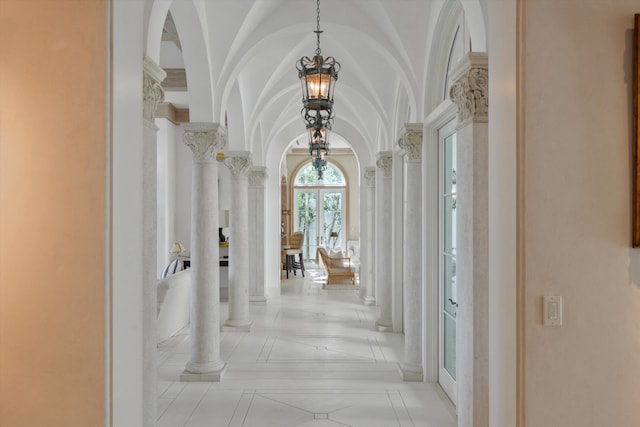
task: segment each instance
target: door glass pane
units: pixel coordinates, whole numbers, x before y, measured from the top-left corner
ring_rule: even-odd
[[[443,332],[444,338],[443,367],[451,376],[454,380],[456,377],[456,323],[454,319],[446,313],[443,313],[443,326],[444,330]]]
[[[452,134],[445,138],[443,146],[443,171],[444,175],[443,180],[444,184],[443,193],[447,195],[456,193],[456,142],[456,135]]]
[[[443,260],[443,278],[444,284],[443,288],[444,294],[444,303],[443,307],[446,312],[454,318],[456,317],[457,300],[456,299],[456,261],[454,257],[448,255],[444,255]]]
[[[443,253],[455,256],[456,254],[456,210],[456,195],[445,195],[443,198],[443,228],[442,232],[443,236]]]
[[[441,139],[441,164],[440,215],[441,221],[440,240],[441,244],[440,255],[442,270],[440,274],[441,286],[441,356],[440,367],[446,373],[445,378],[450,377],[454,382],[449,379],[445,380],[443,387],[449,396],[455,395],[456,364],[456,318],[458,306],[457,302],[456,269],[457,190],[456,163],[456,136],[454,132]]]
[[[334,191],[325,191],[323,194],[323,234],[327,247],[332,249],[339,247],[345,249],[342,244],[343,240],[343,193]]]
[[[301,168],[295,177],[294,198],[294,231],[300,231],[304,232],[303,255],[307,261],[315,260],[318,245],[328,248],[346,250],[346,238],[347,228],[345,214],[345,178],[339,169],[334,165],[328,163],[325,171],[323,180],[317,180],[317,172],[310,163]]]
[[[298,191],[296,198],[296,211],[297,217],[295,221],[295,231],[302,231],[304,235],[303,248],[303,256],[308,260],[312,256],[315,260],[315,256],[317,241],[317,191]]]

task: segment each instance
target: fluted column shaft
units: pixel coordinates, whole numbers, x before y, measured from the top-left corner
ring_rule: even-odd
[[[375,218],[375,212],[376,167],[366,167],[364,173],[364,179],[366,183],[365,230],[365,240],[361,246],[361,255],[363,262],[360,266],[364,266],[363,273],[361,280],[364,279],[365,288],[364,301],[365,305],[375,305],[376,300],[374,294],[375,274],[374,270],[375,260],[374,252],[375,248],[374,232]]]
[[[181,377],[182,381],[219,381],[226,364],[220,358],[220,296],[218,229],[218,166],[215,159],[216,153],[226,145],[226,130],[218,124],[192,124],[185,129],[183,137],[185,144],[190,147],[193,153],[192,192],[191,261],[191,317],[190,322],[191,344],[191,353],[190,358]]]
[[[266,302],[265,289],[265,219],[264,215],[265,211],[265,181],[267,177],[267,172],[266,167],[251,167],[248,175],[249,183],[249,224],[248,231],[252,241],[249,247],[250,254],[249,255],[249,299],[251,303],[257,303]]]
[[[164,99],[164,92],[161,85],[162,80],[166,77],[166,73],[152,60],[145,56],[143,64],[143,117],[144,121],[143,136],[143,247],[143,398],[143,427],[155,426],[157,414],[156,384],[157,380],[156,363],[157,345],[156,341],[157,333],[157,133],[158,129],[154,122],[155,112],[159,103]]]
[[[392,272],[391,265],[392,249],[391,245],[392,235],[392,212],[391,208],[392,200],[392,152],[380,152],[377,159],[379,190],[376,200],[377,212],[377,224],[376,241],[378,242],[377,249],[376,271],[378,287],[378,304],[380,308],[380,316],[376,323],[376,325],[379,331],[392,331]]]
[[[249,245],[248,222],[248,171],[251,166],[250,153],[243,151],[232,151],[225,154],[225,164],[231,172],[231,196],[229,262],[229,318],[224,322],[225,330],[242,331],[249,331],[252,323],[249,314]]]
[[[421,231],[422,211],[421,207],[422,181],[421,161],[422,153],[422,124],[406,124],[399,142],[399,147],[405,152],[406,174],[406,204],[404,212],[403,231],[403,294],[405,349],[404,361],[401,365],[401,370],[404,381],[422,381],[423,377],[422,360],[422,282],[420,266],[422,262],[422,252]]]

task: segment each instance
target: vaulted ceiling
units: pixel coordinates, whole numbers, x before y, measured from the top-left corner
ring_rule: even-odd
[[[315,49],[316,1],[310,0],[174,0],[164,26],[160,54],[160,64],[170,75],[165,83],[166,99],[179,107],[195,109],[194,102],[206,91],[213,122],[228,119],[230,148],[250,150],[262,159],[273,144],[287,145],[298,139],[304,139],[304,125],[300,117],[301,95],[295,62],[303,56],[313,56]],[[333,128],[332,145],[344,140],[368,157],[389,146],[404,123],[423,119],[428,88],[428,60],[438,16],[449,1],[439,0],[321,0],[320,7],[321,47],[323,56],[334,56],[342,64],[335,95],[336,119]],[[199,35],[205,42],[193,42]],[[188,89],[183,87],[185,76]]]

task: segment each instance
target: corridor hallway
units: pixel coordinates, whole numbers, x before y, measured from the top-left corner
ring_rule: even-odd
[[[228,365],[220,383],[182,382],[178,380],[189,357],[189,328],[158,345],[158,427],[275,427],[314,426],[390,427],[399,426],[452,427],[456,425],[453,407],[436,384],[424,383],[403,383],[397,368],[403,352],[403,335],[377,332],[373,326],[379,309],[363,305],[355,290],[345,290],[345,285],[331,290],[322,290],[322,270],[309,269],[304,279],[295,276],[282,280],[282,296],[269,299],[266,305],[251,305],[251,316],[254,322],[250,333],[223,332],[221,338],[221,357]],[[226,319],[228,306],[224,301],[221,305],[221,320]]]

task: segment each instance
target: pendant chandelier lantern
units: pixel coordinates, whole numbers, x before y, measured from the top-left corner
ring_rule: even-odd
[[[309,138],[309,152],[313,159],[313,164],[318,173],[318,179],[322,180],[323,172],[326,168],[325,156],[329,154],[329,136],[335,114],[333,110],[333,94],[340,67],[339,63],[332,57],[324,58],[321,53],[320,42],[320,0],[317,0],[317,27],[315,31],[317,40],[317,47],[313,58],[303,57],[297,62],[296,66],[302,87],[302,95],[303,107],[301,114],[305,123]]]

